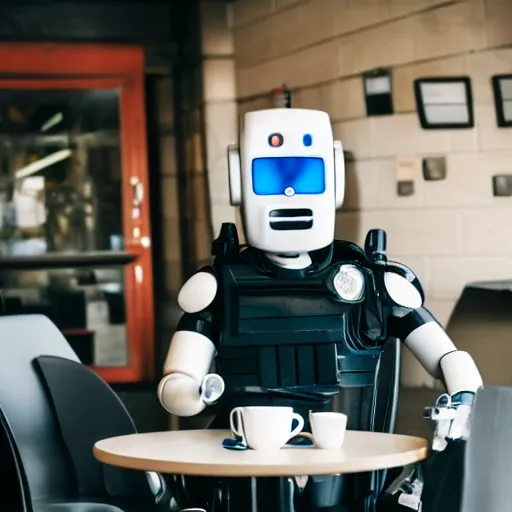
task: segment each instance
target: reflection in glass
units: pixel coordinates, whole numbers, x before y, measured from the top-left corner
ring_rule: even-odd
[[[0,256],[35,256],[47,253],[82,253],[123,249],[120,146],[119,141],[119,95],[117,90],[75,90],[71,91],[35,90],[0,90]],[[94,346],[93,363],[102,366],[127,365],[123,268],[108,270],[64,269],[60,270],[5,272],[0,273],[0,286],[6,298],[7,314],[43,313],[49,316],[63,332],[84,362],[88,355],[83,347]]]
[[[2,272],[0,276],[0,285],[3,291],[4,313],[8,315],[31,314],[42,314],[50,318],[61,330],[83,363],[98,366],[124,366],[128,364],[126,337],[126,317],[123,280],[123,267],[113,267],[108,269],[29,270]]]

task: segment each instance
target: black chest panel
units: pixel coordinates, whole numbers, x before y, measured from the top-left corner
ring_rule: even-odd
[[[234,391],[253,386],[265,389],[298,387],[313,388],[372,385],[375,366],[381,349],[378,340],[383,334],[383,328],[370,311],[376,302],[371,282],[371,270],[361,267],[366,280],[364,300],[358,303],[341,302],[334,297],[327,284],[337,267],[350,261],[333,263],[320,271],[304,276],[271,276],[243,262],[225,265],[220,270],[221,304],[217,304],[219,316],[223,319],[216,359],[217,370],[224,378],[228,390]]]

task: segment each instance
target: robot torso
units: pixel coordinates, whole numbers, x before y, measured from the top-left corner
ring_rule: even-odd
[[[217,271],[219,282],[216,310],[218,341],[216,361],[217,371],[225,380],[227,393],[239,394],[251,389],[275,392],[289,390],[328,393],[343,387],[363,387],[372,385],[375,368],[386,334],[375,276],[363,250],[347,242],[335,242],[308,269],[297,271],[274,266],[253,248],[246,249],[237,262],[222,265]]]

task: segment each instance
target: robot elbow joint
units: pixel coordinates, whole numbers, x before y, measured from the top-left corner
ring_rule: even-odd
[[[199,391],[199,387],[195,380],[189,376],[177,373],[172,373],[164,378],[160,381],[158,389],[158,398],[163,408],[168,412],[177,416],[184,417],[188,417],[197,415],[207,406],[201,399]]]
[[[474,360],[470,354],[463,351],[456,350],[446,354],[441,358],[440,365],[447,390],[450,395],[463,392],[471,392],[476,393],[483,385],[483,380]]]

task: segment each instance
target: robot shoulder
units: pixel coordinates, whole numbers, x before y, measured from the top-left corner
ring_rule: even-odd
[[[413,271],[401,263],[389,261],[373,262],[364,249],[351,242],[340,240],[335,240],[333,254],[333,262],[357,262],[360,266],[384,273],[384,285],[387,297],[392,304],[404,308],[416,309],[422,306],[424,301],[424,291],[418,278]],[[344,268],[348,269],[352,265],[342,265],[342,269]]]
[[[404,265],[394,262],[387,262],[384,274],[384,285],[389,299],[397,306],[413,309],[421,307],[424,302],[424,294],[423,289],[419,280],[415,273],[410,269]]]
[[[216,296],[218,288],[218,283],[213,270],[211,267],[205,267],[197,272],[185,282],[180,291],[177,298],[180,308],[186,313],[197,313],[205,309],[212,304]]]
[[[335,263],[351,261],[355,261],[364,266],[370,266],[370,261],[364,250],[355,243],[343,240],[335,240],[333,246],[333,262]]]

